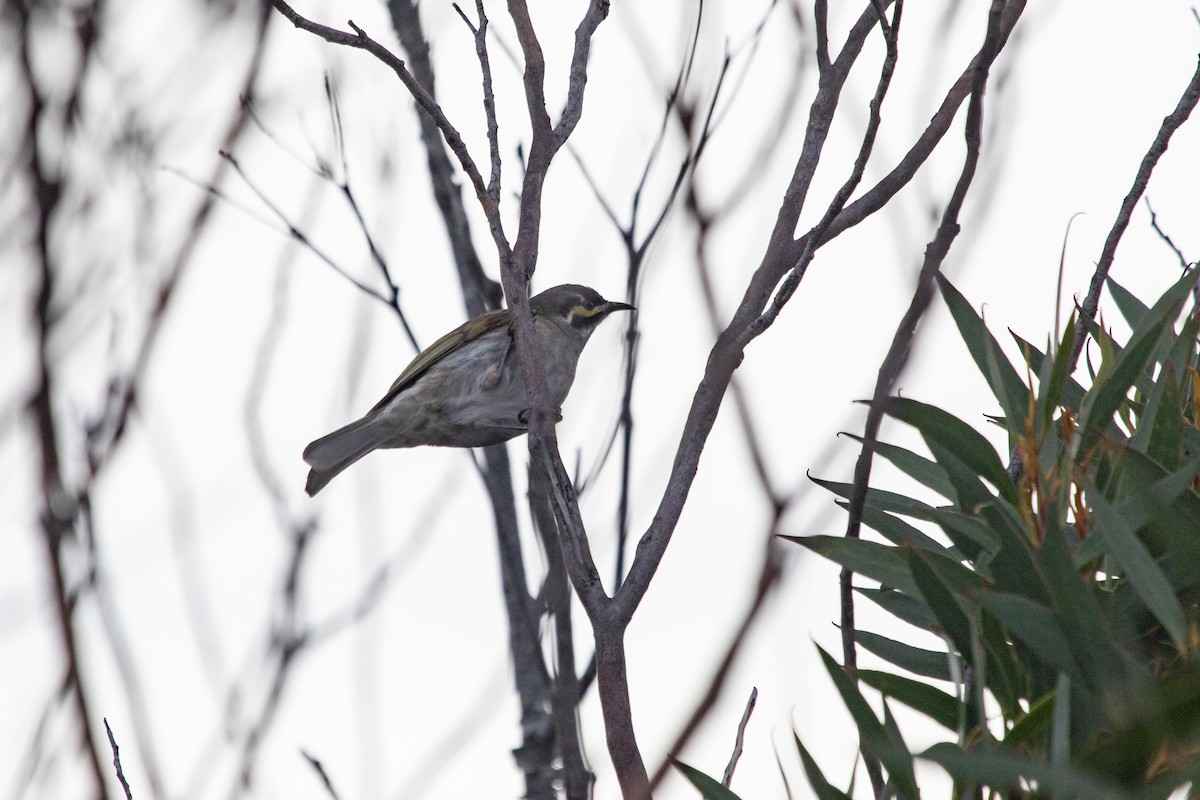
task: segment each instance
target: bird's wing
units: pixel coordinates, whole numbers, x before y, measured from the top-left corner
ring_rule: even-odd
[[[489,332],[510,324],[511,316],[508,310],[499,310],[486,313],[470,320],[440,338],[419,354],[404,370],[394,382],[384,397],[370,411],[377,411],[389,404],[395,397],[409,387],[435,364],[447,355],[461,346],[482,336]]]

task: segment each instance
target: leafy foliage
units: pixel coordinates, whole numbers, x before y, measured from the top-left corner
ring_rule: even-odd
[[[955,781],[954,797],[1163,798],[1200,775],[1200,370],[1197,347],[1200,312],[1183,313],[1198,275],[1192,270],[1149,307],[1110,279],[1108,289],[1133,333],[1120,345],[1101,324],[1072,318],[1060,340],[1042,351],[1014,336],[1026,363],[1013,366],[968,301],[944,279],[940,290],[975,363],[998,400],[1014,463],[971,426],[930,404],[889,397],[884,412],[919,432],[931,457],[879,442],[873,451],[946,500],[939,506],[876,489],[868,490],[863,521],[886,542],[813,536],[788,538],[880,584],[857,590],[906,623],[937,633],[947,644],[947,653],[925,650],[870,631],[856,632],[861,646],[908,674],[860,671],[857,682],[823,651],[821,656],[858,729],[864,752],[878,759],[897,798],[919,798],[913,763],[918,758],[939,764]],[[905,746],[887,700],[914,708],[952,732],[954,738],[913,756]],[[1102,358],[1087,388],[1071,377],[1070,352],[1076,324],[1084,324]],[[846,796],[829,784],[798,741],[806,772],[820,796]],[[863,684],[884,695],[881,721],[861,694]],[[832,492],[846,498],[850,487],[821,481]]]

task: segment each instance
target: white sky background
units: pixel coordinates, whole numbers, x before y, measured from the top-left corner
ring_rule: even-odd
[[[398,565],[379,607],[363,622],[307,653],[295,668],[259,761],[255,797],[325,798],[299,748],[321,759],[344,799],[518,797],[522,786],[509,751],[519,743],[491,518],[480,482],[459,451],[429,450],[376,453],[340,477],[315,501],[304,497],[303,445],[369,408],[413,354],[393,316],[305,252],[285,262],[286,319],[260,407],[267,457],[284,482],[292,516],[320,515],[320,530],[301,582],[303,621],[316,624],[352,604],[383,559]],[[130,435],[96,494],[102,556],[146,692],[154,746],[172,797],[229,797],[237,765],[219,739],[229,681],[248,685],[247,714],[264,701],[266,632],[276,608],[286,542],[250,464],[244,407],[286,240],[238,209],[224,206],[180,292]],[[1054,290],[1065,228],[1078,211],[1066,251],[1065,296],[1081,293],[1143,154],[1194,71],[1200,27],[1186,2],[1069,1],[1030,4],[989,95],[986,155],[945,271],[1000,335],[1007,327],[1038,343],[1053,325]],[[749,348],[742,370],[779,493],[802,492],[785,525],[788,534],[841,533],[845,518],[804,473],[846,481],[857,449],[846,438],[824,457],[839,430],[861,431],[862,417],[850,401],[867,396],[960,163],[961,114],[944,150],[886,212],[824,247],[776,325]],[[402,303],[423,345],[462,321],[462,307],[407,96],[389,71],[367,55],[330,46],[274,18],[259,95],[270,130],[304,159],[333,156],[320,78],[333,68],[342,96],[352,186],[404,293]],[[643,756],[653,770],[693,706],[753,588],[767,514],[732,413],[720,416],[674,541],[627,637],[633,710]],[[746,798],[782,797],[777,748],[799,797],[808,796],[791,741],[793,726],[833,782],[846,785],[856,736],[815,655],[813,640],[838,656],[836,568],[798,553],[759,621],[705,727],[681,759],[719,777],[751,686],[760,692],[733,788]],[[51,762],[24,792],[16,784],[28,739],[61,674],[34,502],[36,452],[9,391],[0,416],[0,708],[0,789],[13,797],[76,797],[82,769],[64,711],[50,716]],[[572,141],[622,217],[659,123],[662,88],[674,75],[686,39],[692,6],[616,3],[595,39],[584,117]],[[634,537],[651,521],[710,342],[683,216],[675,214],[646,267],[631,516]],[[118,4],[129,45],[115,50],[114,72],[154,62],[174,36],[193,54],[188,70],[138,71],[138,90],[161,92],[172,119],[156,163],[193,176],[207,175],[216,140],[209,108],[225,108],[247,37],[163,19],[172,3]],[[942,4],[907,4],[898,70],[865,184],[871,184],[901,156],[981,40],[987,2],[967,0],[949,36],[934,36]],[[565,151],[549,179],[536,288],[579,281],[620,299],[625,268],[618,239]],[[319,186],[273,142],[251,130],[236,151],[255,181],[339,263],[366,279],[376,278],[351,217],[331,186]],[[791,56],[785,8],[780,8],[699,172],[709,200],[717,203],[748,157],[744,136],[768,123]],[[796,155],[813,86],[809,78],[778,158],[713,242],[723,311],[731,312],[758,261]],[[937,300],[901,386],[904,395],[939,404],[980,427],[996,406]],[[590,344],[558,433],[565,462],[592,464],[619,405],[620,324],[607,323]],[[424,2],[443,104],[481,162],[485,152],[474,44],[447,2]],[[1163,226],[1191,259],[1200,252],[1196,179],[1200,171],[1200,120],[1178,131],[1147,192]],[[90,604],[80,612],[92,699],[117,732],[136,798],[149,796],[117,667]],[[850,167],[882,50],[874,43],[854,74],[800,227],[810,226]],[[1146,299],[1175,279],[1178,266],[1139,206],[1111,274]],[[104,291],[112,316],[73,358],[64,409],[77,415],[94,403],[96,370],[123,306],[146,300],[134,269]],[[7,385],[29,387],[28,276],[0,266],[1,370]],[[694,86],[711,87],[722,43],[744,41],[764,6],[708,3]],[[531,4],[548,61],[550,103],[557,108],[579,3]],[[614,463],[581,502],[601,574],[611,573],[617,474]],[[518,73],[496,46],[491,51],[506,155],[526,136]],[[594,688],[580,711],[599,798],[617,796]],[[391,31],[378,3],[299,3],[299,12],[336,26],[349,17],[389,44]],[[148,173],[173,220],[198,192],[169,170]],[[645,201],[652,215],[678,163],[678,139],[670,139]],[[198,646],[188,609],[189,583],[198,583],[213,642]],[[914,635],[860,604],[860,625],[912,641]],[[916,750],[940,735],[907,714],[900,724]],[[494,249],[478,216],[472,219],[479,250],[494,277]],[[653,85],[628,39],[633,32],[652,47]],[[233,176],[226,185],[257,216],[270,214]],[[673,777],[661,797],[695,796]],[[835,47],[851,17],[839,11],[833,17]],[[533,537],[526,546],[531,575],[541,574]],[[135,211],[118,206],[106,212],[118,227]],[[521,438],[510,449],[518,473],[527,453]],[[580,662],[590,653],[580,612]],[[884,438],[910,444],[905,432],[887,428]],[[494,27],[512,43],[496,5]],[[876,485],[898,480],[880,465]]]

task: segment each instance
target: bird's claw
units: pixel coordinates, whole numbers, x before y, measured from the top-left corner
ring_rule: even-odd
[[[517,418],[522,425],[528,426],[530,413],[531,413],[532,409],[527,408],[518,413]],[[552,409],[555,423],[561,422],[562,418],[561,408],[555,407],[557,408]]]

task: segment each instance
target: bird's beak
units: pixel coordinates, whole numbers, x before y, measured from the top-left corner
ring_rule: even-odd
[[[603,307],[603,311],[605,315],[609,314],[616,311],[631,311],[636,310],[634,306],[626,303],[614,301],[607,301]]]

